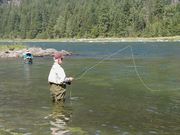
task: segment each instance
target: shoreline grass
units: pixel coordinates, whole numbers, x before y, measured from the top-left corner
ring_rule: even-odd
[[[27,48],[27,46],[19,44],[15,45],[0,45],[0,51],[16,51],[21,50]]]

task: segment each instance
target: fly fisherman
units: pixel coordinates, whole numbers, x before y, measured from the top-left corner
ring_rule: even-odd
[[[58,52],[54,53],[53,57],[54,59],[54,63],[51,69],[49,74],[48,81],[50,85],[50,90],[53,102],[63,102],[65,101],[66,85],[68,84],[70,85],[73,79],[72,77],[66,77],[66,75],[63,68],[61,66],[62,62],[64,57],[62,53]]]

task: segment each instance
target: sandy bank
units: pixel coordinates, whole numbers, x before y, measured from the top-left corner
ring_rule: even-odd
[[[140,37],[136,38],[132,37],[124,38],[79,38],[81,39],[75,38],[70,38],[66,39],[68,38],[54,39],[12,39],[14,40],[10,39],[0,39],[0,42],[180,42],[180,36],[174,36],[172,37],[158,37],[146,38]]]

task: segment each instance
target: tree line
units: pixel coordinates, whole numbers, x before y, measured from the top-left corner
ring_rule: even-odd
[[[114,37],[150,37],[167,36],[171,36],[180,35],[180,3],[172,4],[170,0],[21,0],[20,4],[16,5],[12,3],[0,5],[0,38],[12,38],[31,39],[40,38],[38,39],[67,38],[81,38]]]

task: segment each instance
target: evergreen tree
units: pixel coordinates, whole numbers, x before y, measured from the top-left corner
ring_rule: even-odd
[[[169,36],[180,35],[180,3],[176,2],[172,4],[172,0],[92,0],[90,1],[80,0],[27,0],[22,0],[20,5],[11,4],[4,3],[0,5],[0,38],[67,38],[87,38],[94,37],[92,38],[101,37],[135,37],[144,36],[148,37],[157,36]]]

